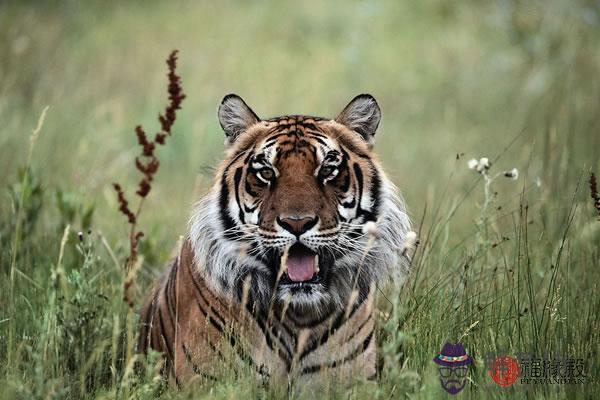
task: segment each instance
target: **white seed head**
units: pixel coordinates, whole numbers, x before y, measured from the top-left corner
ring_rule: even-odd
[[[473,159],[469,160],[467,164],[469,169],[470,169],[482,174],[485,174],[487,170],[491,167],[491,163],[487,157],[483,157],[478,160],[477,159]]]
[[[488,170],[491,166],[491,164],[488,158],[486,157],[482,157],[479,161],[479,170],[481,171],[485,169],[486,170]]]
[[[363,227],[363,233],[367,234],[375,238],[380,238],[381,234],[378,228],[376,223],[373,221],[368,221]]]
[[[402,246],[401,253],[405,256],[409,250],[415,249],[418,244],[418,238],[417,233],[413,231],[409,231],[406,235],[405,239]]]
[[[512,170],[506,171],[504,172],[504,176],[513,180],[517,180],[519,175],[518,170],[517,168],[513,168]]]
[[[416,245],[417,239],[417,233],[413,231],[409,231],[406,235],[405,241],[404,245],[407,247],[413,247]]]

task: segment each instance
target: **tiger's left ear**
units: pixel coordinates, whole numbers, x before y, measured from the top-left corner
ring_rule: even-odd
[[[353,99],[343,110],[338,116],[335,121],[344,125],[360,134],[365,141],[372,145],[373,143],[375,134],[381,118],[381,111],[374,97],[369,94],[360,94]]]
[[[236,139],[250,127],[260,121],[260,119],[256,114],[244,101],[241,97],[235,94],[230,94],[224,97],[218,109],[218,116],[220,124],[227,138],[226,144],[230,144],[234,143]]]

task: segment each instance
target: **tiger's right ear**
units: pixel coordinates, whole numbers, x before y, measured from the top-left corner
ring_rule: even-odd
[[[381,111],[374,97],[369,94],[362,94],[357,96],[349,103],[335,120],[340,123],[355,131],[371,146],[373,145],[374,137],[381,118]]]
[[[251,126],[260,121],[259,117],[254,112],[244,101],[242,98],[235,94],[228,94],[223,99],[218,109],[218,116],[220,124],[226,135],[227,139],[227,144],[231,144],[245,131]]]

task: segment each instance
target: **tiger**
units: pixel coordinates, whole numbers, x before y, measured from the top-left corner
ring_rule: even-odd
[[[151,349],[164,354],[163,374],[180,386],[197,378],[218,380],[217,365],[225,363],[234,371],[249,371],[263,382],[315,382],[317,377],[330,373],[344,380],[376,378],[377,370],[375,291],[382,285],[389,283],[398,288],[405,281],[409,268],[409,258],[400,250],[412,225],[398,190],[386,175],[373,151],[374,138],[381,119],[381,111],[375,98],[368,94],[358,95],[333,119],[303,115],[289,115],[261,120],[239,95],[231,94],[224,97],[218,108],[218,120],[225,134],[225,157],[217,168],[211,189],[193,207],[186,235],[165,274],[148,296],[141,310],[138,350],[145,354]]]

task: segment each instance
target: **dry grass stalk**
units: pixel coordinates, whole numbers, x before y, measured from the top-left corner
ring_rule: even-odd
[[[158,159],[154,152],[158,144],[165,145],[167,137],[172,135],[172,127],[176,119],[177,113],[185,96],[181,86],[181,78],[176,74],[177,50],[173,50],[166,61],[168,68],[168,97],[169,101],[164,111],[158,118],[161,128],[155,135],[153,139],[149,139],[143,128],[138,125],[135,130],[141,154],[135,158],[136,169],[142,174],[136,193],[140,198],[135,213],[131,208],[123,189],[118,183],[112,184],[116,192],[120,211],[126,218],[130,226],[129,243],[129,253],[126,264],[126,270],[129,271],[136,263],[138,256],[138,244],[144,233],[136,227],[144,201],[152,187],[152,182],[160,164]],[[132,292],[131,283],[126,278],[124,290],[124,300],[133,308],[133,300],[130,296]]]
[[[596,210],[597,210],[599,215],[598,218],[600,221],[600,195],[598,189],[597,179],[593,171],[590,175],[589,183],[590,187],[591,196],[594,202],[594,206]]]
[[[45,106],[38,120],[37,124],[30,137],[30,144],[26,163],[21,185],[21,189],[16,218],[16,223],[13,238],[13,244],[11,252],[10,277],[10,285],[9,298],[11,299],[10,306],[10,311],[11,319],[15,314],[14,300],[15,273],[17,269],[16,264],[20,245],[24,203],[25,201],[25,189],[28,184],[28,172],[30,168],[32,160],[34,148],[44,123],[49,106]],[[12,361],[12,351],[14,339],[14,325],[11,320],[9,327],[7,361],[7,366],[10,366]]]

